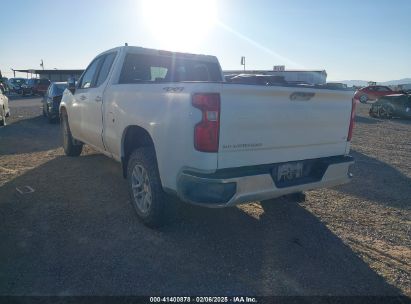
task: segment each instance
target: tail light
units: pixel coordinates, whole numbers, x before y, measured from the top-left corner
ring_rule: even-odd
[[[349,130],[347,138],[347,141],[351,141],[353,133],[354,126],[355,122],[355,115],[356,101],[354,97],[352,100],[352,103],[351,114],[350,121]]]
[[[220,111],[220,95],[217,93],[198,93],[193,95],[192,100],[192,105],[196,108],[200,109],[202,113],[202,120],[195,126],[194,133],[194,145],[196,150],[203,152],[218,152],[219,140]]]

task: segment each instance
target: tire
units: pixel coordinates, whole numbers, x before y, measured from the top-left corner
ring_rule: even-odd
[[[46,114],[44,106],[45,106],[43,102],[42,110],[43,116],[46,117],[47,117],[47,114]]]
[[[166,212],[166,195],[163,190],[160,180],[154,148],[150,147],[143,147],[134,151],[129,158],[127,166],[127,181],[130,198],[130,200],[140,220],[147,226],[151,228],[156,228],[164,225],[166,220],[165,216]],[[171,199],[168,204],[172,204]]]
[[[360,102],[364,104],[367,103],[368,99],[368,96],[366,95],[361,95],[359,99]]]
[[[66,155],[72,157],[77,157],[81,154],[83,146],[83,144],[75,144],[69,126],[67,115],[64,112],[62,115],[62,125],[61,125],[63,140],[63,148]]]

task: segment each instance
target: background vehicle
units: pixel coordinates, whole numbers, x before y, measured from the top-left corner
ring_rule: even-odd
[[[35,94],[42,95],[42,96],[45,94],[49,87],[51,83],[48,79],[42,78],[44,79],[39,79],[35,84],[33,89],[33,93]]]
[[[34,93],[33,89],[35,84],[38,79],[33,79],[27,79],[21,86],[21,94],[22,96],[29,95],[34,95]]]
[[[27,80],[25,84],[22,85],[22,94],[23,96],[27,94],[28,95],[44,95],[48,88],[51,82],[47,79],[37,79],[33,78],[28,80]]]
[[[395,91],[386,86],[369,86],[359,90],[355,93],[354,98],[358,100],[362,103],[365,103],[370,100],[375,100],[379,98],[380,97],[384,96],[399,93]]]
[[[21,86],[25,83],[26,79],[22,78],[10,78],[8,84],[11,93],[12,92],[13,92],[17,94],[21,94],[22,93],[22,89]]]
[[[34,78],[30,79],[27,79],[23,85],[22,83],[21,90],[21,95],[34,95],[35,89],[35,87],[39,80]]]
[[[372,117],[387,118],[398,117],[407,118],[411,118],[411,95],[405,94],[396,94],[382,97],[378,99],[375,103],[373,103],[368,114]]]
[[[0,126],[2,126],[6,125],[6,117],[8,117],[10,116],[10,112],[8,104],[8,100],[7,96],[4,95],[4,93],[3,89],[0,89]]]
[[[42,102],[43,106],[43,115],[48,118],[49,123],[51,123],[58,119],[59,113],[59,107],[62,97],[64,91],[67,87],[67,83],[59,82],[51,83],[48,89],[44,95]]]
[[[208,207],[227,207],[237,204],[268,199],[315,188],[333,186],[350,181],[348,170],[354,159],[348,156],[354,121],[354,104],[351,91],[316,89],[312,87],[247,85],[224,82],[220,65],[216,57],[210,56],[178,53],[126,46],[103,52],[93,60],[81,77],[76,87],[70,80],[69,89],[64,91],[60,107],[64,152],[69,156],[80,156],[84,142],[122,163],[123,173],[127,180],[130,199],[139,217],[147,226],[157,226],[162,224],[172,201],[167,199],[166,194],[173,194],[186,202]]]

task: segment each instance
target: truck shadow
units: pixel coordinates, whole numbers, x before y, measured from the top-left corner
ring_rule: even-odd
[[[49,124],[44,116],[37,116],[31,118],[19,120],[8,124],[6,127],[0,128],[0,155],[4,155],[28,153],[41,151],[45,151],[61,147],[62,143],[59,124]]]
[[[280,199],[261,204],[247,205],[240,208],[210,209],[188,206],[180,209],[180,220],[157,231],[148,229],[139,222],[128,199],[127,190],[118,164],[101,155],[86,155],[78,158],[58,157],[32,170],[0,187],[0,213],[2,249],[0,253],[0,294],[19,295],[176,295],[382,295],[400,295],[399,291],[388,284],[312,214],[297,204]],[[29,185],[35,192],[22,195],[15,190]]]
[[[355,164],[352,168],[352,172],[354,176],[353,181],[348,184],[336,187],[336,189],[345,193],[376,202],[380,204],[392,207],[407,209],[411,209],[411,201],[406,199],[411,197],[411,179],[393,167],[379,160],[353,150],[349,153],[355,158]]]

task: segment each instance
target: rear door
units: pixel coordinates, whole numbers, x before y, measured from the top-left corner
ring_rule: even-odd
[[[348,91],[311,89],[294,87],[269,87],[249,85],[224,84],[221,94],[220,140],[219,144],[218,163],[219,168],[237,167],[284,162],[332,156],[345,154],[350,120],[353,93]]]

